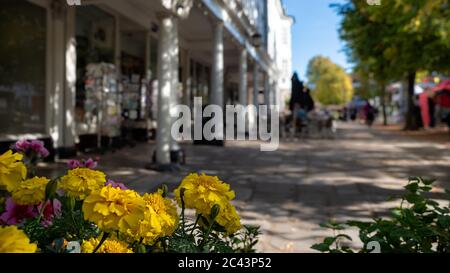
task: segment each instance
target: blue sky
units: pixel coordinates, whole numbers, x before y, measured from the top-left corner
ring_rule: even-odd
[[[340,40],[338,34],[338,29],[340,18],[333,9],[328,6],[332,3],[342,3],[345,1],[339,0],[283,0],[285,6],[288,14],[294,16],[296,20],[292,30],[293,54],[293,69],[298,72],[301,79],[305,79],[306,68],[309,60],[316,55],[321,55],[329,57],[336,63],[347,69],[352,67],[347,61],[346,54],[342,51],[344,44]]]

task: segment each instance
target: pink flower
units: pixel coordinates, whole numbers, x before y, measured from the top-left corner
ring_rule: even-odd
[[[14,149],[19,152],[25,152],[30,148],[31,144],[29,141],[25,140],[18,140],[14,145]]]
[[[84,167],[92,169],[95,169],[97,167],[98,163],[91,158],[90,158],[84,162]]]
[[[30,145],[32,150],[33,150],[39,155],[42,157],[46,157],[49,155],[49,151],[45,148],[44,143],[43,141],[37,140],[32,140]]]
[[[6,200],[6,209],[4,213],[0,216],[0,222],[1,222],[7,225],[16,225],[22,223],[24,220],[36,217],[38,216],[38,213],[33,205],[26,205],[24,206],[15,204],[11,197]]]
[[[82,167],[82,165],[80,161],[76,160],[69,160],[67,163],[69,169],[74,169]]]
[[[61,215],[61,203],[59,200],[55,199],[52,201],[48,201],[45,206],[43,213],[41,224],[46,227],[48,227],[52,225],[53,224],[53,220],[56,216],[58,219]],[[38,205],[38,210],[41,211],[43,204]]]
[[[123,190],[127,190],[128,188],[122,183],[115,182],[112,180],[108,180],[105,185],[107,186],[110,185],[114,188],[118,188]]]
[[[74,160],[69,160],[67,164],[69,168],[69,169],[84,168],[94,169],[97,167],[98,163],[91,158],[87,159],[89,160],[80,160],[82,161]]]

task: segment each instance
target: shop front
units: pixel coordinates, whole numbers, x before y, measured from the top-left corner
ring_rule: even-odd
[[[48,42],[48,9],[44,6],[26,1],[5,0],[1,2],[0,17],[0,125],[0,150],[5,151],[16,139],[28,137],[44,139],[49,145],[50,139],[48,132],[48,118],[46,109],[48,82],[47,60]]]

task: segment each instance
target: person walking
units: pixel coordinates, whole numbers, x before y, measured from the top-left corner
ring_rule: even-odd
[[[372,126],[375,119],[375,110],[373,106],[372,106],[368,100],[366,100],[366,103],[364,107],[363,108],[363,113],[365,118],[366,124],[369,128],[370,127]]]

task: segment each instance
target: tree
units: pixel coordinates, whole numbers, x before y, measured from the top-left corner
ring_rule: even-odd
[[[335,104],[342,104],[350,101],[353,95],[353,90],[351,80],[343,68],[333,62],[328,58],[321,56],[317,56],[312,58],[309,62],[307,70],[307,75],[309,83],[315,86],[314,89],[314,97],[321,103],[326,105]]]
[[[367,67],[369,71],[373,73],[375,78],[381,87],[381,96],[383,104],[385,86],[389,80],[406,78],[408,83],[408,110],[405,118],[406,122],[405,129],[417,129],[413,116],[413,97],[417,71],[426,69],[432,71],[444,71],[449,70],[450,63],[449,22],[449,0],[396,0],[382,1],[380,5],[369,5],[364,1],[352,0],[345,4],[333,4],[343,18],[340,29],[341,38],[347,42],[346,50],[351,60],[357,64]]]

